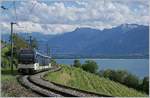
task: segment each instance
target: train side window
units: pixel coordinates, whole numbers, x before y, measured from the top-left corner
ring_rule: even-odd
[[[37,63],[37,55],[35,55],[35,63]]]

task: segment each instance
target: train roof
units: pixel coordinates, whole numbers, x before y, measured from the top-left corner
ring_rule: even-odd
[[[27,48],[22,48],[19,50],[33,50],[35,49]]]
[[[51,58],[50,56],[44,55],[43,54],[38,52],[37,50],[36,53],[36,54],[42,56],[42,57]]]
[[[22,53],[33,53],[35,51],[32,49],[26,48],[22,48],[22,50],[21,48],[19,52]]]
[[[36,54],[46,58],[51,58],[51,57],[43,54],[39,52],[35,49],[27,48],[21,48],[20,51],[31,51],[36,53]]]

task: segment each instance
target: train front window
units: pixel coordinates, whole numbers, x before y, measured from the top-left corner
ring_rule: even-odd
[[[19,58],[20,60],[19,59],[20,63],[34,63],[34,55],[32,54],[21,54]]]
[[[27,64],[34,63],[35,62],[34,57],[34,52],[30,50],[22,50],[21,52],[20,50],[19,58],[19,62],[23,64]]]
[[[35,52],[32,50],[21,50],[20,53],[23,54],[33,54]]]

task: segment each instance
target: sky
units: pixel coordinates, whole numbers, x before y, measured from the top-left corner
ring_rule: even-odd
[[[150,20],[149,13],[149,0],[3,0],[1,1],[0,2],[1,6],[5,7],[7,9],[1,9],[0,21],[1,25],[1,31],[2,33],[6,33],[10,32],[10,22],[15,22],[18,24],[14,25],[14,32],[18,33],[19,32],[40,32],[46,34],[60,34],[65,32],[69,32],[75,30],[78,26],[78,28],[85,27],[93,28],[102,30],[106,28],[110,28],[115,27],[122,24],[133,24],[148,25]]]

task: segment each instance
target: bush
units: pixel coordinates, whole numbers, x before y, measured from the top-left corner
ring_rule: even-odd
[[[98,66],[96,62],[92,60],[89,60],[85,61],[86,62],[82,65],[82,69],[89,72],[93,73],[97,73],[98,67]]]
[[[81,65],[80,60],[74,60],[74,62],[73,66],[75,67],[79,67],[80,69]]]
[[[114,70],[108,69],[103,72],[103,76],[106,78],[110,78],[108,79],[116,81],[117,76],[116,78],[116,72]]]
[[[57,64],[55,59],[51,59],[51,65],[54,66]]]
[[[141,91],[144,87],[145,90],[142,91],[148,92],[147,88],[146,88],[148,83],[150,83],[148,82],[150,81],[146,82],[146,78],[144,81],[143,79],[143,84],[142,83],[141,85],[139,82],[140,80],[139,81],[138,77],[124,70],[119,70],[115,71],[115,70],[108,69],[104,71],[101,71],[100,75],[106,78],[110,78],[108,79],[118,82],[127,86],[130,87],[134,88]],[[143,85],[144,84],[144,85],[147,85],[145,86],[143,86]]]
[[[110,78],[111,73],[112,75],[112,70],[110,69],[106,69],[108,70],[103,71],[102,76],[104,76],[106,78]]]
[[[124,70],[117,70],[115,73],[115,78],[116,76],[115,81],[116,81],[120,83],[123,83],[124,85],[125,80],[128,75],[128,72]]]
[[[3,58],[2,56],[1,68],[2,66],[4,68],[9,66],[10,64],[9,60],[7,58]]]
[[[130,87],[137,89],[139,84],[139,80],[138,77],[134,76],[136,75],[128,74],[124,81],[124,84]]]

